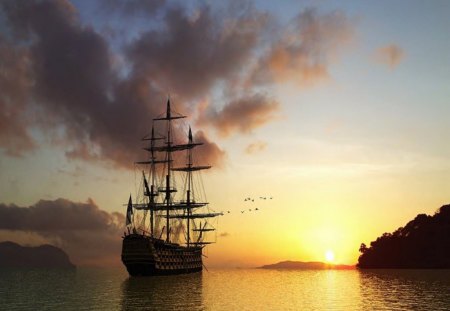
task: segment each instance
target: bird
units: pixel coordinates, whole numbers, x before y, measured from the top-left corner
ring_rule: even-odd
[[[245,198],[244,201],[247,201],[247,198]]]
[[[251,211],[251,209],[248,210]]]
[[[254,202],[254,199],[252,199],[252,202]]]
[[[255,207],[255,211],[258,211],[260,209],[256,208]]]
[[[241,213],[244,213],[244,211],[241,211]]]
[[[269,198],[272,199],[272,197]]]
[[[230,213],[230,211],[227,211],[227,213]]]

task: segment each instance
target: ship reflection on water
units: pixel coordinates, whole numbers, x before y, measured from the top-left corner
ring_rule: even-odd
[[[291,270],[239,269],[212,269],[199,273],[170,276],[140,277],[129,277],[124,269],[110,268],[81,268],[72,273],[60,270],[35,270],[16,269],[0,270],[0,310],[127,310],[343,310],[450,310],[450,270]]]
[[[147,277],[130,277],[124,280],[121,286],[122,292],[122,299],[121,304],[122,310],[204,310],[202,291],[202,272],[190,274],[173,276]]]

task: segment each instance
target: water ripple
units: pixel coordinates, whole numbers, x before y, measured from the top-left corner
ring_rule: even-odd
[[[286,271],[251,269],[211,270],[207,272],[179,276],[144,278],[130,278],[123,269],[91,269],[81,268],[76,271],[52,270],[0,270],[0,310],[178,310],[450,310],[450,270],[383,270],[347,271],[319,270]]]

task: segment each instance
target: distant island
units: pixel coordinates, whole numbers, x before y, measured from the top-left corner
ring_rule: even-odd
[[[401,227],[392,233],[385,233],[374,241],[370,243],[370,248],[363,243],[360,247],[361,254],[358,261],[357,267],[362,269],[371,268],[391,268],[422,269],[450,269],[450,205],[444,205],[432,216],[421,214],[417,215],[415,219],[407,223],[405,227]]]
[[[51,245],[44,245],[33,247],[22,246],[12,242],[7,241],[5,242],[0,242],[0,268],[57,268],[74,269],[75,265],[71,263],[67,254],[61,249]]]
[[[318,270],[326,269],[345,270],[354,269],[356,266],[344,265],[340,265],[321,262],[311,262],[291,261],[283,261],[273,264],[265,265],[257,268],[264,269],[282,269],[299,270],[303,269]]]

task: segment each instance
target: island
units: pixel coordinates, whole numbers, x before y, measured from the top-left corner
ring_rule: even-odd
[[[419,214],[411,221],[404,226],[399,228],[394,233],[385,233],[374,241],[370,243],[370,248],[362,243],[359,250],[361,254],[358,261],[357,267],[363,269],[450,269],[450,205],[444,205],[432,216],[424,214]]]
[[[324,270],[328,269],[339,270],[347,270],[356,268],[355,266],[347,265],[342,265],[329,263],[319,262],[313,262],[291,261],[283,261],[273,264],[265,265],[257,268],[264,269],[275,269],[298,270],[302,269],[307,270],[307,269],[314,270]]]
[[[59,248],[51,245],[43,245],[35,247],[22,246],[13,242],[8,241],[4,242],[0,242],[0,268],[52,268],[75,269],[76,267],[70,260],[67,254]]]

